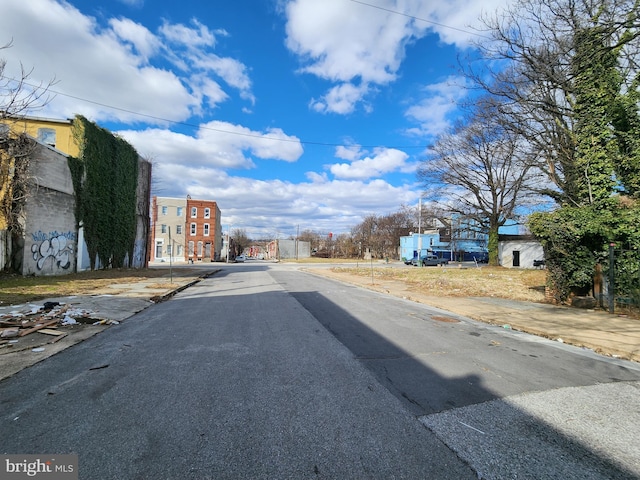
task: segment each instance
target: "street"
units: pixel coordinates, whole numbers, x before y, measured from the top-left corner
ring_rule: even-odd
[[[81,479],[134,479],[431,478],[437,479],[492,478],[640,478],[640,455],[635,447],[640,423],[640,369],[635,363],[614,361],[580,349],[461,318],[438,310],[299,271],[295,266],[251,262],[222,266],[222,271],[108,330],[0,382],[1,424],[0,450],[4,453],[78,453]]]

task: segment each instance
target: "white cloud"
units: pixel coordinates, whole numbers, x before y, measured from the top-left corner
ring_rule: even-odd
[[[84,15],[70,4],[51,0],[5,0],[0,17],[0,32],[8,32],[5,42],[13,39],[13,47],[2,51],[2,57],[8,62],[4,73],[18,79],[21,61],[28,70],[34,68],[29,80],[35,85],[55,78],[57,82],[52,90],[59,93],[47,108],[37,114],[59,118],[82,114],[95,121],[116,120],[123,122],[164,124],[162,120],[153,121],[152,117],[174,121],[183,121],[228,99],[230,95],[216,81],[217,76],[253,105],[254,100],[246,67],[235,59],[221,57],[211,52],[216,44],[216,35],[228,35],[224,30],[213,31],[195,19],[188,25],[164,23],[156,33],[127,18],[110,18],[105,25],[99,24],[95,18]],[[177,73],[166,68],[165,61],[172,61],[178,69]],[[14,26],[29,25],[28,29]],[[146,115],[143,119],[134,112]]]
[[[465,86],[465,80],[457,77],[451,77],[440,83],[427,86],[423,89],[425,97],[406,110],[405,116],[410,119],[418,122],[419,126],[408,132],[420,136],[435,136],[445,131],[451,124],[451,120],[450,116],[458,109],[458,104],[469,93]]]
[[[162,36],[170,42],[179,45],[183,46],[189,49],[194,49],[200,47],[215,47],[215,37],[208,27],[200,23],[197,19],[193,19],[192,22],[193,27],[189,27],[182,24],[171,24],[165,21],[159,31]]]
[[[406,153],[396,149],[390,149],[384,148],[374,149],[372,156],[362,157],[367,152],[357,152],[353,149],[339,148],[336,153],[339,158],[347,157],[352,162],[334,164],[326,166],[335,177],[341,179],[355,179],[362,180],[379,177],[387,173],[401,170],[405,168],[408,157]]]
[[[325,177],[313,175],[310,181],[298,184],[279,180],[262,181],[239,177],[228,176],[223,172],[185,166],[167,183],[167,188],[159,190],[159,196],[174,196],[173,181],[185,190],[176,190],[178,196],[182,196],[179,192],[186,191],[195,198],[214,198],[221,209],[224,228],[244,228],[249,236],[255,238],[295,235],[297,229],[310,229],[320,232],[346,232],[363,220],[363,215],[371,213],[384,214],[398,210],[402,204],[408,204],[416,200],[416,192],[409,186],[395,187],[382,180],[364,181],[347,181],[341,180],[327,181]],[[380,205],[386,206],[384,211]]]
[[[144,4],[144,0],[118,0],[122,3],[129,6],[134,7],[142,7]]]
[[[110,19],[109,24],[116,36],[124,43],[130,43],[145,62],[160,50],[161,43],[157,37],[145,27],[128,19]]]
[[[369,89],[366,85],[358,87],[349,83],[345,83],[334,87],[327,92],[320,100],[313,99],[310,104],[312,109],[320,113],[328,113],[347,114],[353,112],[357,103],[363,98]]]
[[[302,66],[300,71],[337,84],[323,98],[310,101],[310,107],[317,112],[345,114],[351,113],[372,91],[371,85],[384,86],[396,81],[399,69],[405,57],[405,49],[407,45],[420,39],[430,33],[437,33],[442,41],[463,48],[469,47],[471,41],[479,39],[479,17],[483,11],[490,12],[511,0],[491,0],[480,2],[476,0],[456,0],[449,2],[426,2],[422,0],[377,0],[369,5],[341,0],[292,0],[285,3],[287,47],[300,58]]]
[[[139,154],[161,163],[179,166],[186,164],[196,167],[223,169],[247,169],[255,167],[255,162],[244,153],[251,154],[260,159],[294,162],[303,154],[302,146],[296,137],[286,135],[281,129],[270,129],[265,132],[257,132],[241,126],[219,121],[213,121],[201,125],[195,136],[191,136],[162,129],[130,130],[116,132],[135,147]]]

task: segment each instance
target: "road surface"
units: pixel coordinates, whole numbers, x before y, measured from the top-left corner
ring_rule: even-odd
[[[580,350],[463,319],[417,304],[301,272],[294,266],[250,262],[224,266],[220,273],[92,338],[0,383],[0,453],[78,453],[81,479],[333,478],[337,479],[440,478],[640,478],[639,454],[633,446],[638,436],[638,389],[640,374],[634,363],[616,362]]]

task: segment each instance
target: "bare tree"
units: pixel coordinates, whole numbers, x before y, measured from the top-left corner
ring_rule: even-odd
[[[0,58],[0,120],[12,119],[19,118],[37,109],[43,108],[51,101],[52,97],[50,89],[55,83],[55,78],[46,83],[41,81],[37,84],[33,84],[29,81],[34,69],[27,70],[22,63],[20,66],[20,75],[16,78],[8,77],[5,72],[7,61]],[[12,40],[6,44],[0,47],[0,51],[4,50],[12,46]]]
[[[620,78],[617,88],[618,92],[637,91],[640,68],[640,0],[517,0],[506,10],[483,18],[490,41],[482,41],[478,46],[486,62],[482,62],[482,68],[475,70],[471,61],[464,68],[465,72],[479,89],[501,99],[500,110],[509,120],[508,126],[531,143],[540,155],[540,167],[546,174],[550,182],[542,191],[559,204],[580,205],[590,201],[584,185],[607,181],[611,174],[603,171],[603,166],[585,159],[580,147],[580,136],[586,133],[575,111],[585,96],[584,72],[604,58],[615,58]],[[605,91],[603,87],[598,98],[604,103],[596,107],[607,109],[612,103],[615,93],[607,92],[608,98],[604,98]],[[595,74],[587,88],[592,88],[594,84],[613,81],[602,74]],[[615,126],[614,114],[601,111],[598,114],[610,115],[609,127]],[[588,55],[587,62],[581,62],[580,55]]]
[[[357,246],[359,254],[367,248],[370,248],[373,255],[378,258],[398,258],[398,248],[400,241],[400,237],[408,235],[414,228],[414,212],[404,207],[400,211],[384,215],[379,215],[371,214],[366,216],[360,224],[352,228],[351,232],[351,236],[354,246]]]
[[[487,100],[473,115],[468,123],[458,126],[450,132],[440,136],[431,148],[429,157],[423,162],[417,176],[423,183],[428,198],[446,210],[457,214],[467,219],[489,235],[488,247],[490,264],[498,265],[498,229],[516,216],[518,207],[524,206],[536,179],[535,156],[522,139],[504,126],[496,112],[496,104]]]
[[[25,134],[12,130],[12,124],[34,109],[41,108],[50,101],[49,88],[55,82],[51,81],[47,84],[31,85],[28,81],[32,71],[26,69],[21,64],[21,73],[19,78],[12,78],[6,75],[6,63],[5,59],[0,59],[0,217],[0,222],[7,231],[5,238],[6,246],[5,251],[12,252],[11,244],[19,245],[22,240],[23,232],[23,207],[29,192],[29,160],[35,146],[35,142]],[[0,47],[0,51],[11,47],[12,41]],[[12,261],[7,263],[7,267],[11,267]]]
[[[245,249],[250,245],[251,241],[248,237],[244,229],[234,229],[231,234],[232,239],[233,238],[235,246],[235,255],[241,255]]]

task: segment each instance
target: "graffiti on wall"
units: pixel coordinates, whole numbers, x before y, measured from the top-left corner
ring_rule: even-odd
[[[51,260],[52,265],[62,269],[67,269],[71,267],[74,256],[74,247],[77,241],[77,236],[75,232],[70,231],[62,233],[55,231],[47,233],[39,231],[32,234],[33,243],[31,247],[32,254],[38,270],[42,270],[47,261]]]

